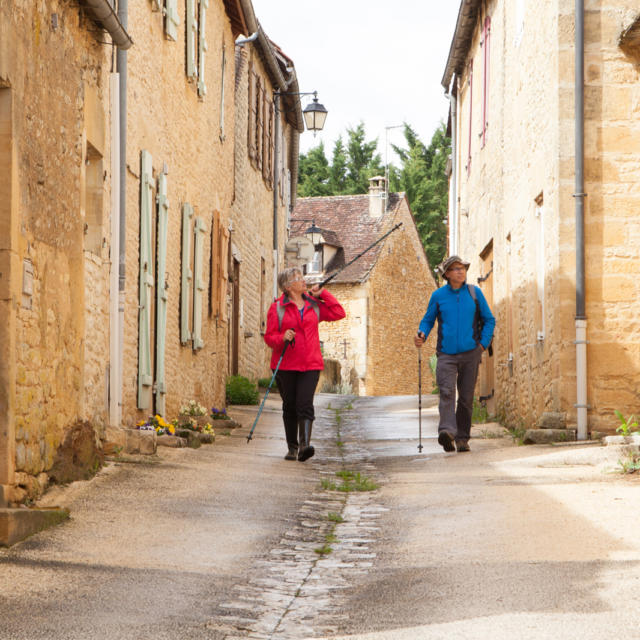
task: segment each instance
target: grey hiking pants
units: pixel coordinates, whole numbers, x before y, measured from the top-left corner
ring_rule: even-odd
[[[438,431],[446,431],[453,435],[456,440],[465,442],[469,440],[473,407],[473,396],[478,372],[478,368],[482,355],[482,348],[479,344],[474,350],[453,355],[439,353],[436,368],[436,381],[439,388],[439,413],[440,417]],[[458,393],[458,400],[456,409],[456,386]]]

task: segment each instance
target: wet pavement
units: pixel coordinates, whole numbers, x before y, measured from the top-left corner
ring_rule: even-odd
[[[511,439],[475,426],[471,453],[445,454],[437,443],[437,397],[423,396],[421,453],[417,397],[356,398],[318,394],[313,439],[317,455],[305,463],[283,461],[285,449],[278,396],[270,396],[250,444],[246,439],[258,407],[232,407],[230,412],[244,427],[227,431],[216,423],[216,443],[199,449],[161,449],[155,458],[113,461],[95,479],[52,490],[42,502],[70,507],[71,520],[0,552],[0,640],[148,639],[197,640],[340,638],[363,640],[478,638],[640,638],[640,617],[632,597],[640,584],[640,543],[637,537],[640,487],[634,477],[610,473],[616,459],[596,445],[518,447]],[[364,490],[338,491],[345,475],[362,480]]]

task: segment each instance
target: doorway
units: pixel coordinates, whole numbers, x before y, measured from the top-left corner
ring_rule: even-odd
[[[495,415],[496,411],[494,373],[494,355],[487,350],[483,355],[479,373],[478,398],[481,404],[485,406],[489,415]],[[490,308],[493,310],[493,242],[491,241],[483,251],[480,256],[481,262],[481,274],[478,279],[478,283]]]

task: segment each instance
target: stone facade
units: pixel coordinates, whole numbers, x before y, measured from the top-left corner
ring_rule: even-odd
[[[108,272],[108,250],[86,233],[88,211],[96,215],[95,224],[104,218],[105,208],[100,195],[109,191],[109,175],[101,175],[96,183],[87,174],[89,153],[96,164],[110,154],[105,134],[103,105],[110,67],[109,51],[94,37],[94,26],[76,4],[51,0],[42,3],[18,2],[0,4],[0,296],[4,321],[0,330],[1,369],[0,432],[0,485],[5,485],[0,501],[15,502],[41,489],[24,478],[43,478],[42,473],[50,468],[66,429],[90,410],[99,423],[106,418],[104,360],[88,362],[92,355],[105,351],[104,299],[108,299],[105,276]],[[85,295],[92,278],[92,296]],[[96,315],[87,323],[87,310]]]
[[[240,371],[256,378],[266,367],[255,292],[262,291],[266,306],[275,267],[273,251],[273,186],[269,184],[269,141],[264,138],[266,165],[256,179],[247,165],[247,79],[236,77],[236,38],[260,30],[250,1],[146,0],[129,3],[127,32],[135,43],[127,52],[126,162],[123,327],[121,389],[110,389],[113,349],[111,332],[114,304],[113,272],[118,270],[118,255],[110,244],[118,229],[114,203],[119,201],[113,137],[116,49],[83,1],[0,2],[0,307],[4,316],[0,337],[0,507],[37,497],[49,481],[49,472],[65,438],[78,425],[91,425],[98,447],[114,417],[113,398],[121,400],[115,427],[131,427],[154,412],[171,420],[184,402],[193,399],[208,407],[225,405],[225,380],[233,365],[234,323],[256,334],[240,338]],[[250,53],[269,97],[275,87],[284,87],[281,69],[292,64],[260,31],[259,47]],[[299,108],[291,122],[282,121],[283,148],[289,149],[283,175],[295,184],[301,115]],[[284,189],[278,210],[279,247],[284,245],[287,221],[286,210],[296,193]],[[239,297],[234,286],[234,266],[245,258]]]
[[[462,23],[454,36],[459,46],[450,56],[445,77],[450,74],[452,92],[457,93],[456,164],[457,233],[450,240],[453,250],[471,261],[470,282],[479,279],[497,317],[494,358],[484,364],[480,384],[495,392],[493,408],[511,425],[532,427],[545,412],[566,412],[568,427],[576,423],[575,283],[576,279],[574,61],[575,57],[574,3],[561,0],[541,3],[493,1],[468,3],[473,26],[466,34]],[[640,267],[635,246],[640,230],[636,217],[640,162],[638,110],[640,91],[637,53],[632,32],[638,18],[638,3],[628,0],[586,2],[585,23],[585,223],[588,405],[589,429],[612,430],[618,425],[613,410],[637,413],[639,400],[637,273]]]
[[[263,43],[259,40],[236,47],[235,191],[232,209],[232,258],[235,264],[239,313],[232,331],[230,358],[230,372],[243,375],[253,380],[271,375],[269,364],[271,352],[263,341],[268,308],[277,294],[276,275],[282,265],[284,244],[287,238],[291,203],[295,195],[295,186],[292,181],[296,174],[297,158],[297,139],[302,127],[300,107],[289,104],[290,100],[283,96],[278,100],[281,105],[286,100],[286,109],[276,109],[275,91],[292,92],[298,88],[292,61],[285,63],[281,53],[272,57],[271,66],[264,62],[266,56]],[[279,133],[277,176],[267,170],[263,158],[274,155],[276,129]],[[263,131],[262,157],[258,163],[258,150],[255,141],[261,127]],[[278,256],[274,258],[274,206],[276,210]],[[262,125],[256,117],[258,101],[262,104]],[[281,80],[291,75],[293,82],[286,83]],[[274,73],[273,63],[281,75]],[[277,191],[274,204],[274,184]]]

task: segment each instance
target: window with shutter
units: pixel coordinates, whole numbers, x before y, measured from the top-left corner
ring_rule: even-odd
[[[484,148],[486,141],[488,122],[488,104],[489,82],[490,60],[490,44],[491,22],[491,18],[487,15],[484,24],[482,44],[483,48],[483,92],[482,115],[482,148]]]
[[[257,115],[256,106],[257,76],[253,69],[252,63],[249,68],[248,79],[248,103],[249,107],[248,114],[248,125],[247,129],[248,143],[248,154],[253,166],[255,166],[256,149],[256,145],[255,141],[256,137]]]
[[[177,29],[180,24],[180,19],[178,13],[178,8],[177,6],[178,0],[165,0],[165,7],[164,11],[165,17],[165,34],[168,39],[176,41],[178,37],[178,31]]]
[[[158,177],[156,199],[158,207],[157,232],[157,273],[156,296],[156,346],[155,369],[156,391],[156,413],[165,416],[166,383],[165,378],[165,354],[168,289],[166,266],[168,222],[168,214],[169,204],[167,196],[167,176],[163,173]]]
[[[209,5],[209,0],[200,0],[199,5],[199,18],[198,22],[199,26],[198,45],[198,95],[203,98],[206,94],[205,71],[205,53],[208,49],[205,32],[206,20],[206,11]]]
[[[201,217],[196,217],[194,227],[194,268],[193,291],[193,350],[201,349],[204,344],[202,337],[202,319],[203,293],[205,289],[204,279],[202,274],[203,264],[204,238],[206,231],[205,224]]]
[[[191,339],[190,322],[190,295],[192,288],[193,273],[191,267],[191,220],[193,216],[193,207],[188,203],[184,203],[182,210],[182,249],[181,272],[181,291],[180,340],[183,345],[187,344]]]
[[[211,237],[210,275],[209,310],[209,316],[217,316],[219,313],[219,303],[218,294],[220,274],[219,271],[219,223],[220,215],[218,211],[214,211],[212,216]]]
[[[265,93],[265,124],[264,128],[263,165],[263,175],[269,187],[272,187],[273,183],[273,103],[267,99]]]
[[[196,0],[186,0],[186,71],[188,79],[197,79],[197,73],[196,58],[197,46],[196,46],[198,35],[198,24],[196,16]]]
[[[470,60],[468,67],[468,90],[469,112],[468,148],[467,167],[466,165],[467,175],[469,175],[471,170],[472,137],[472,128],[473,106],[473,60]]]
[[[223,225],[221,220],[219,238],[220,238],[219,249],[220,270],[219,287],[219,299],[220,319],[225,322],[228,320],[227,296],[228,281],[229,273],[228,274],[229,247],[230,231]]]
[[[151,397],[153,378],[151,359],[151,321],[152,291],[154,284],[152,237],[153,213],[153,194],[152,157],[148,152],[143,150],[141,156],[140,215],[139,264],[139,316],[138,339],[138,408],[147,409],[151,407]]]
[[[256,161],[257,167],[260,171],[262,168],[263,139],[264,117],[264,91],[261,79],[258,76],[256,95],[256,112],[257,114],[255,138],[256,142]]]
[[[221,87],[220,102],[220,140],[223,141],[225,140],[225,123],[224,119],[225,111],[225,100],[226,58],[226,48],[223,44],[222,53]]]

